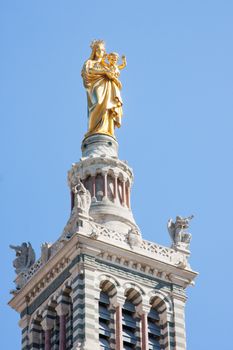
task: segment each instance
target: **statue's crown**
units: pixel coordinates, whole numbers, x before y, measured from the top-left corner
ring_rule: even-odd
[[[102,40],[93,40],[91,43],[90,47],[93,49],[95,47],[99,45],[104,45],[105,47],[105,42]]]

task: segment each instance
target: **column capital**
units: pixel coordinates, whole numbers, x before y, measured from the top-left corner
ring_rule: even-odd
[[[145,314],[147,315],[149,312],[151,308],[151,305],[145,304],[140,304],[138,305],[137,305],[135,309],[136,309],[136,313],[140,316],[144,315]]]
[[[53,318],[45,317],[41,322],[41,326],[44,331],[49,330],[51,330],[53,328],[54,324],[54,320]]]
[[[122,307],[125,301],[125,297],[117,295],[116,295],[112,298],[110,298],[110,305],[115,308],[119,307],[118,306]]]
[[[55,309],[58,316],[67,315],[69,312],[69,304],[65,304],[61,302],[56,306],[56,308]]]
[[[53,312],[50,311],[46,309],[43,313],[42,316],[41,326],[44,331],[49,330],[51,330],[53,328],[54,324],[54,316]]]

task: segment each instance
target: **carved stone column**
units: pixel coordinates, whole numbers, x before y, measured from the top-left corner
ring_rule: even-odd
[[[126,203],[129,209],[131,208],[130,195],[130,185],[128,181],[127,184],[126,189],[127,187],[126,194]]]
[[[104,172],[102,173],[104,181],[103,194],[103,198],[106,199],[107,197],[107,172]]]
[[[92,197],[95,198],[96,198],[96,188],[95,175],[93,175],[92,178]]]
[[[120,297],[120,298],[116,296],[115,300],[112,300],[112,305],[115,309],[115,333],[116,349],[119,350],[123,350],[123,341],[122,322],[122,306],[124,302],[124,298],[122,297]]]
[[[143,312],[141,316],[141,336],[142,350],[147,350],[149,349],[148,340],[148,325],[147,312]]]
[[[148,314],[150,309],[149,305],[141,304],[139,304],[136,308],[137,315],[139,316],[141,321],[140,324],[140,334],[141,346],[141,350],[149,350],[149,346],[148,327]]]
[[[64,304],[61,302],[57,305],[56,310],[56,311],[59,317],[59,350],[66,350],[66,319],[69,312],[69,305],[65,304]]]
[[[118,179],[117,175],[114,175],[114,202],[116,202],[117,197],[117,193],[118,187],[117,189],[118,185]]]
[[[122,181],[122,205],[125,206],[126,204],[126,182],[124,178]]]
[[[49,311],[45,311],[43,315],[43,320],[41,322],[41,326],[44,331],[45,339],[45,350],[51,350],[51,331],[54,326],[54,320],[48,312]]]
[[[110,304],[108,308],[108,309],[110,312],[110,319],[109,323],[110,335],[109,339],[110,345],[110,349],[115,349],[115,311],[116,311],[114,306],[111,301],[111,297],[110,300]]]
[[[123,348],[123,343],[122,326],[122,307],[119,303],[116,307],[116,349],[122,350]]]

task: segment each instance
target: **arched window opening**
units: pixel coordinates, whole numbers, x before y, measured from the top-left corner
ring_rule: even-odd
[[[130,188],[129,181],[127,181],[126,184],[126,205],[129,209],[130,207]]]
[[[136,343],[137,343],[137,339],[135,334],[136,330],[136,320],[134,317],[135,311],[135,306],[133,303],[126,300],[122,308],[122,324],[123,330],[122,328],[123,334],[123,349],[126,350],[130,350],[135,349]]]
[[[90,192],[92,197],[93,197],[93,189],[92,182],[92,178],[89,174],[87,177],[83,182],[84,185],[86,189]]]
[[[117,186],[118,198],[121,205],[122,205],[123,201],[123,184],[121,179],[119,177],[117,181]]]
[[[96,182],[96,197],[97,201],[102,201],[104,194],[104,179],[102,175],[101,174],[97,174],[95,182]]]
[[[108,294],[102,291],[100,292],[99,307],[99,337],[100,349],[103,350],[110,350],[110,339],[111,335],[110,326],[111,316],[109,308],[110,303]]]
[[[149,346],[149,350],[161,350],[161,334],[160,319],[159,314],[155,308],[151,308],[150,312],[148,314],[148,332]]]

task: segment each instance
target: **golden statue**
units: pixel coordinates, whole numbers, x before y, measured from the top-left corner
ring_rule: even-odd
[[[106,54],[104,41],[100,40],[94,40],[91,44],[92,52],[90,57],[84,64],[81,75],[82,75],[84,86],[87,92],[88,112],[88,121],[89,125],[87,134],[84,136],[88,136],[94,134],[105,134],[114,137],[114,127],[121,127],[122,107],[122,101],[120,91],[122,87],[121,83],[118,79],[120,74],[120,70],[126,66],[126,60],[125,56],[122,56],[122,64],[118,65],[119,55],[114,52]]]

